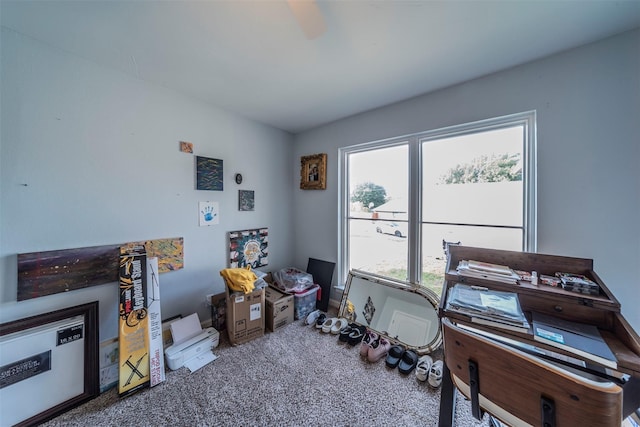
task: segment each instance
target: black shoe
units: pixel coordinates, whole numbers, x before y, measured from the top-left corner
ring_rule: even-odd
[[[403,355],[398,365],[398,371],[403,374],[409,374],[414,370],[416,366],[418,361],[418,357],[416,353],[412,350],[407,350]]]
[[[321,313],[316,321],[315,327],[318,329],[321,329],[326,319],[326,315],[325,313]]]
[[[389,350],[385,362],[386,366],[394,370],[399,364],[405,353],[405,348],[400,345],[393,345]]]
[[[361,325],[356,325],[351,331],[349,334],[347,343],[353,346],[361,342],[364,337],[366,333],[366,327]]]

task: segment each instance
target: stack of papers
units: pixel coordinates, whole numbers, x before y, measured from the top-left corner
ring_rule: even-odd
[[[457,268],[457,271],[460,276],[477,278],[511,284],[517,284],[520,277],[516,272],[507,266],[471,260],[461,260]]]
[[[522,310],[516,293],[491,290],[486,288],[456,283],[449,291],[445,309],[471,317],[472,322],[514,331],[525,333],[529,331],[530,325]]]

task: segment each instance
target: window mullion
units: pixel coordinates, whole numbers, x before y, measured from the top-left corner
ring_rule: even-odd
[[[409,155],[408,164],[409,168],[408,193],[408,270],[408,280],[413,283],[420,283],[421,267],[421,229],[420,225],[421,217],[421,183],[422,179],[421,166],[421,148],[416,137],[409,139]]]

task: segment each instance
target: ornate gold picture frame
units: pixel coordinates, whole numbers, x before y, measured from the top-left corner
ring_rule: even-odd
[[[327,157],[326,153],[322,153],[301,157],[301,175],[300,188],[306,190],[322,190],[326,189],[326,167]]]

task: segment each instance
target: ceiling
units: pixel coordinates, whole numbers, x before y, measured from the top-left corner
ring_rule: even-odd
[[[0,11],[2,26],[134,77],[170,88],[291,133],[297,133],[345,117],[465,81],[635,28],[640,27],[640,1],[514,0],[484,1],[317,0],[327,30],[314,40],[306,37],[285,0],[136,1],[92,0],[0,1]]]

